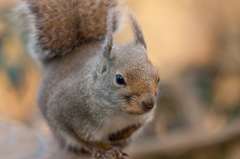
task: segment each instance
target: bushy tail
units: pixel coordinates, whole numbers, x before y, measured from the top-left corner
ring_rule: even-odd
[[[118,0],[21,0],[15,11],[21,16],[19,17],[23,17],[26,23],[30,30],[29,41],[29,51],[33,58],[41,62],[50,60],[56,57],[61,56],[71,51],[75,48],[86,42],[103,39],[105,38],[107,25],[107,17],[109,9],[113,7],[113,31],[117,30],[118,24],[118,10],[117,8],[118,4]]]

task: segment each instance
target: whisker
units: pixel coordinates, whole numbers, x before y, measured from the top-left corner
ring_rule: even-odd
[[[170,59],[165,62],[159,67],[157,68],[158,72],[164,65],[173,60],[180,56],[181,55],[177,55],[177,56]]]

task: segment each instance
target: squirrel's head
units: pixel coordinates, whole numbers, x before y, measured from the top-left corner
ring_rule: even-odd
[[[159,77],[158,72],[151,63],[147,56],[146,45],[141,28],[137,21],[130,11],[127,11],[131,21],[135,39],[133,43],[122,46],[117,45],[113,40],[113,33],[112,31],[113,27],[111,13],[109,14],[108,19],[108,25],[106,38],[102,53],[102,59],[98,67],[97,73],[95,77],[96,84],[99,92],[106,97],[106,105],[108,105],[110,110],[116,110],[117,113],[119,109],[125,113],[132,115],[138,115],[147,113],[154,109],[156,104],[157,86],[159,81]]]

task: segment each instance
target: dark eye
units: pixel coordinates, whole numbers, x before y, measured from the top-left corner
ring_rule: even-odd
[[[126,85],[126,84],[122,76],[121,75],[117,75],[116,78],[116,83],[120,85]]]
[[[158,76],[158,80],[157,83],[159,83],[160,79]]]

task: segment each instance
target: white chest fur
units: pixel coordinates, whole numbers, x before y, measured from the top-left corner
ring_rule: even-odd
[[[109,142],[109,135],[117,132],[126,128],[130,126],[141,124],[145,124],[149,122],[153,117],[153,111],[143,115],[135,115],[137,116],[129,115],[124,115],[114,116],[111,118],[109,118],[103,119],[102,123],[96,131],[94,132],[93,137],[95,141],[102,141]]]

